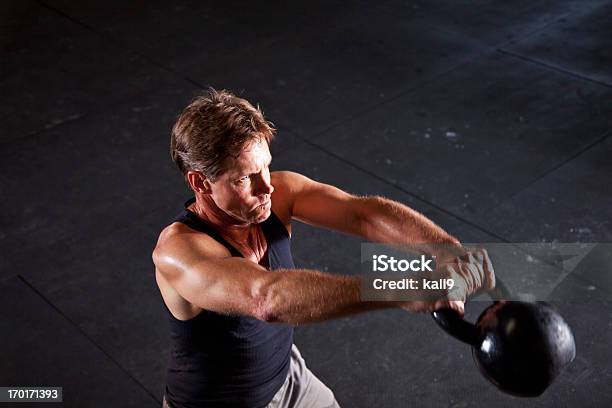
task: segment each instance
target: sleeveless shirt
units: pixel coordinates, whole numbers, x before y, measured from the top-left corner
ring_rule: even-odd
[[[166,388],[166,398],[172,407],[181,408],[218,407],[265,407],[284,383],[289,369],[291,347],[293,342],[293,327],[285,324],[268,323],[249,316],[232,316],[204,310],[195,317],[186,321],[175,319],[163,301],[168,316],[170,329],[170,357],[167,371]],[[290,249],[290,238],[285,226],[272,211],[270,217],[260,224],[267,243],[267,263],[271,272],[279,268],[295,268]],[[185,203],[185,210],[175,220],[210,236],[226,247],[233,256],[243,256],[217,232],[187,208],[196,198],[192,198]]]

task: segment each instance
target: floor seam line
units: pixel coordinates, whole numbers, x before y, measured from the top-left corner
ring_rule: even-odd
[[[602,136],[593,141],[589,143],[584,147],[580,149],[576,152],[550,168],[546,170],[537,176],[526,185],[509,196],[509,199],[512,199],[523,192],[536,183],[549,175],[560,168],[573,161],[580,156],[593,148],[604,141],[612,135],[612,131],[606,131]]]
[[[53,303],[41,292],[36,288],[24,277],[20,274],[16,274],[17,278],[19,279],[42,299],[46,303],[61,316],[100,351],[124,373],[158,403],[161,404],[161,399],[156,398],[151,392],[126,369],[95,341],[75,322]]]
[[[397,100],[402,97],[412,94],[433,83],[440,78],[470,63],[492,51],[489,49],[481,49],[475,52],[477,55],[473,57],[467,57],[459,62],[458,64],[426,80],[406,89],[393,94],[386,99],[375,103],[352,113],[341,119],[328,125],[319,131],[314,132],[311,139],[315,140],[325,133],[351,120]],[[294,130],[293,133],[302,140],[306,140],[299,132]]]
[[[169,67],[146,55],[129,47],[126,46],[116,39],[111,36],[106,35],[100,32],[94,27],[74,17],[55,7],[50,5],[43,1],[37,0],[40,5],[56,13],[74,23],[92,32],[107,41],[113,44],[123,50],[132,53],[138,57],[163,70],[174,75],[179,78],[186,81],[192,85],[202,89],[206,89],[206,86],[174,69]]]
[[[339,160],[348,165],[386,184],[391,186],[400,191],[431,207],[462,222],[503,242],[510,243],[512,242],[494,232],[487,229],[473,222],[422,197],[406,189],[394,182],[388,180],[366,169],[365,169],[338,155],[313,142],[303,139],[302,139],[304,143],[308,144]]]
[[[517,53],[499,48],[497,48],[497,52],[518,59],[547,69],[559,73],[587,82],[599,85],[608,88],[612,88],[612,85],[598,80],[587,77],[559,67],[554,66],[533,58],[527,57]]]

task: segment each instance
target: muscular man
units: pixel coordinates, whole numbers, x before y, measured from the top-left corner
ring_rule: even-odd
[[[463,302],[444,298],[433,301],[387,302],[367,302],[360,299],[359,278],[295,268],[290,251],[291,222],[295,220],[356,235],[368,241],[384,243],[420,243],[449,244],[465,256],[449,255],[453,276],[463,284],[462,300],[481,287],[492,287],[495,280],[485,252],[480,251],[477,258],[460,246],[458,241],[421,214],[399,203],[379,197],[359,197],[293,172],[269,172],[271,157],[269,149],[275,131],[258,108],[228,92],[211,90],[195,99],[179,116],[171,135],[171,156],[196,196],[185,203],[185,210],[162,231],[153,254],[157,282],[170,320],[171,350],[164,401],[166,407],[338,407],[333,393],[309,371],[293,342],[293,326],[376,309],[398,307],[413,312],[426,312],[449,306],[463,314]]]

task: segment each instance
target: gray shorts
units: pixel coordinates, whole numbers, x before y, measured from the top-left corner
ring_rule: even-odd
[[[273,398],[266,408],[338,408],[340,407],[334,396],[333,392],[314,375],[306,366],[305,362],[296,346],[292,344],[290,368],[287,378],[282,386]]]
[[[287,378],[282,386],[277,392],[266,408],[341,408],[335,398],[333,392],[314,375],[306,366],[305,362],[296,346],[292,345],[290,366]],[[166,401],[164,394],[162,408],[171,408]]]

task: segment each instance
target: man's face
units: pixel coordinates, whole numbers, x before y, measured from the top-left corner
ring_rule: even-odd
[[[247,223],[259,223],[265,221],[271,214],[271,194],[274,189],[270,182],[269,166],[271,161],[271,155],[266,140],[253,141],[245,147],[236,159],[230,158],[226,170],[214,183],[210,183],[211,191],[211,197],[217,206],[226,213],[239,221]]]

